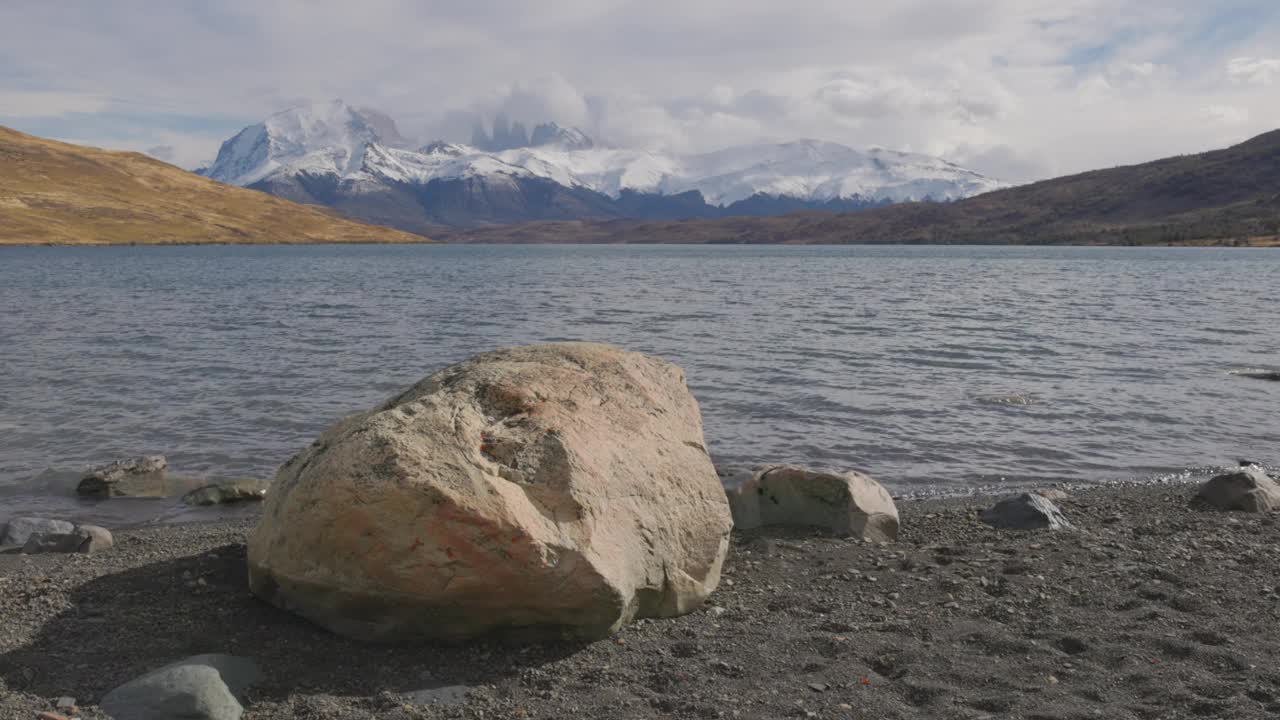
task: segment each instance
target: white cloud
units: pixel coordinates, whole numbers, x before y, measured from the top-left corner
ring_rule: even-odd
[[[1263,87],[1280,79],[1280,60],[1268,57],[1280,27],[1271,0],[1210,4],[1195,0],[936,0],[865,1],[777,0],[561,0],[536,4],[515,0],[226,0],[222,2],[126,0],[116,2],[9,0],[0,4],[0,120],[27,130],[137,149],[172,146],[175,161],[189,165],[212,157],[231,117],[245,125],[299,100],[338,98],[391,113],[407,134],[467,139],[474,119],[502,111],[527,123],[549,120],[578,125],[612,143],[699,151],[741,142],[809,137],[935,153],[1017,180],[1202,150],[1264,129],[1280,115],[1280,97]],[[88,113],[73,127],[46,120]]]
[[[9,90],[0,87],[0,117],[28,118],[61,116],[76,113],[94,113],[107,109],[109,102],[100,96],[84,93],[49,91]]]
[[[561,124],[584,125],[590,121],[587,100],[571,83],[558,73],[554,73],[499,87],[473,104],[472,110],[482,116],[491,118],[498,113],[504,113],[513,120],[531,124],[554,119]]]
[[[1202,109],[1201,116],[1207,123],[1223,126],[1238,126],[1247,124],[1251,118],[1248,109],[1231,105],[1212,105]]]
[[[56,135],[54,139],[71,143],[116,150],[140,152],[165,162],[189,169],[205,166],[211,163],[223,138],[217,136],[166,131],[152,131],[141,137],[132,137],[64,134]]]
[[[1227,66],[1227,74],[1234,82],[1261,85],[1268,85],[1275,81],[1280,79],[1280,59],[1238,57],[1230,60]]]

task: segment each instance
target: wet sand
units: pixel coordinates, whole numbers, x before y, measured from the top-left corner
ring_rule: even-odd
[[[880,718],[1259,718],[1280,715],[1280,553],[1280,526],[1274,516],[1195,511],[1187,505],[1194,487],[1170,485],[1079,490],[1059,504],[1079,532],[999,532],[975,518],[989,498],[901,502],[901,540],[881,546],[800,531],[735,533],[722,584],[706,608],[679,619],[641,621],[608,640],[582,645],[385,648],[345,640],[253,598],[247,591],[244,539],[252,518],[120,530],[115,548],[96,556],[0,555],[0,718],[34,718],[66,694],[79,699],[83,718],[102,717],[93,705],[106,691],[155,667],[193,654],[219,652],[254,658],[265,678],[249,695],[245,718]]]

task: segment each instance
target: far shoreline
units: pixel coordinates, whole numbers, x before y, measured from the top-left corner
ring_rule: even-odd
[[[563,247],[849,247],[990,248],[1116,248],[1139,249],[1271,249],[1280,248],[1280,239],[1253,239],[1243,244],[1214,240],[1197,241],[1163,244],[1081,243],[900,243],[866,242],[830,243],[780,242],[533,242],[452,242],[424,237],[421,241],[392,242],[359,240],[346,242],[225,242],[221,241],[195,242],[134,242],[126,243],[92,242],[67,243],[61,242],[0,242],[0,250],[7,248],[103,248],[206,247],[301,247],[305,246],[328,247],[361,246],[411,247],[422,246],[475,247],[516,247],[539,246]]]

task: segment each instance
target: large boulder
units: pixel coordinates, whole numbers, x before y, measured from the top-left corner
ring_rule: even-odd
[[[1019,495],[1003,499],[990,508],[980,513],[980,519],[987,524],[1000,529],[1031,530],[1043,529],[1056,530],[1074,529],[1062,512],[1050,499],[1039,493],[1024,493]]]
[[[850,535],[873,541],[894,541],[898,536],[899,518],[895,503],[889,493],[875,480],[856,472],[834,473],[792,466],[775,466],[762,469],[736,487],[728,490],[735,526],[740,529],[751,529],[766,526],[820,527],[842,535]]]
[[[461,639],[490,634],[519,639],[604,637],[633,618],[675,616],[698,608],[717,585],[732,523],[725,496],[705,447],[699,409],[678,366],[605,345],[567,342],[489,352],[437,373],[379,407],[340,422],[280,469],[247,546],[251,589],[257,596],[345,635],[370,640]]]
[[[1253,512],[1268,512],[1280,510],[1280,485],[1261,468],[1252,464],[1235,472],[1223,474],[1210,479],[1202,486],[1193,500],[1195,503],[1222,510]]]
[[[104,711],[117,720],[239,720],[244,712],[241,702],[246,690],[259,680],[260,674],[252,660],[228,655],[211,654],[192,657],[161,668],[116,688],[103,697],[99,704]]]
[[[154,455],[121,460],[93,469],[83,477],[77,487],[77,492],[82,495],[101,497],[164,497],[169,493],[166,475],[167,461],[164,456]]]

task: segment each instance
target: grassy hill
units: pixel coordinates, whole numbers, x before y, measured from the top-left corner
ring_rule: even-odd
[[[954,203],[911,203],[844,214],[806,213],[770,218],[738,218],[665,222],[552,222],[490,228],[448,235],[444,239],[453,242],[575,242],[784,243],[1094,244],[1280,244],[1280,131],[1274,131],[1227,149],[1075,175],[989,193]]]
[[[321,209],[289,202],[261,193],[218,183],[137,153],[114,152],[46,140],[0,127],[0,244],[320,243],[325,242],[429,242],[426,237],[347,220]]]

